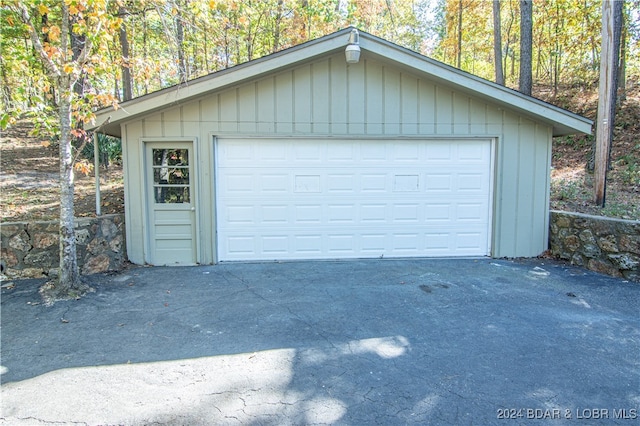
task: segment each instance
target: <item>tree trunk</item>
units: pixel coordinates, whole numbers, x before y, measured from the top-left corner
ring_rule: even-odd
[[[175,16],[176,40],[177,53],[178,59],[178,71],[180,83],[184,83],[188,80],[188,76],[187,67],[184,49],[184,33],[183,20],[181,8],[181,4],[177,1],[176,3],[177,14]]]
[[[211,72],[208,48],[209,43],[208,40],[208,32],[205,24],[203,31],[203,38],[204,38],[203,42],[204,64],[206,74],[209,74]]]
[[[509,19],[506,26],[505,33],[505,39],[504,52],[505,52],[503,64],[503,70],[509,69],[509,77],[514,80],[514,66],[515,60],[511,44],[512,40],[512,28],[514,24],[515,18],[515,14],[512,2],[510,0],[508,4],[509,12]],[[508,62],[510,59],[510,65]],[[505,79],[506,82],[506,76]]]
[[[130,58],[130,48],[128,39],[126,26],[124,20],[128,14],[127,7],[121,6],[118,13],[123,20],[119,33],[119,38],[121,47],[122,59],[121,71],[122,77],[122,100],[125,101],[132,99],[133,95],[133,85],[130,65],[131,67]]]
[[[74,184],[72,143],[72,110],[71,103],[74,96],[75,85],[71,75],[64,73],[58,73],[54,79],[60,95],[58,110],[60,129],[59,151],[60,171],[59,184],[60,190],[59,245],[60,258],[59,275],[56,281],[50,282],[40,290],[46,302],[50,303],[58,299],[76,298],[87,292],[90,288],[81,281],[77,259],[74,216]],[[68,9],[64,1],[62,5],[61,38],[61,51],[67,51],[67,39],[71,34]],[[75,58],[79,57],[81,53],[72,52]]]
[[[280,47],[280,27],[283,16],[283,0],[278,0],[277,5],[276,13],[274,23],[274,36],[272,50],[272,54],[278,51]]]
[[[147,35],[148,31],[147,18],[146,10],[143,8],[142,15],[142,37],[143,41],[142,52],[142,59],[144,63],[148,63],[148,44]],[[144,77],[144,93],[145,95],[149,93],[149,86],[148,79]]]
[[[60,269],[58,295],[71,291],[82,288],[77,260],[74,224],[74,185],[73,162],[71,139],[71,99],[69,94],[60,97],[59,113],[60,125],[59,157],[60,165]],[[68,77],[64,76],[59,79],[68,81]]]
[[[621,16],[621,20],[620,53],[618,76],[618,88],[619,92],[618,97],[618,103],[622,102],[626,100],[626,61],[627,51],[628,35],[629,15],[623,4],[623,8]]]
[[[459,0],[458,9],[458,23],[457,46],[457,50],[456,67],[460,69],[461,67],[462,45],[462,21],[463,15],[462,17],[463,7],[462,0]]]
[[[606,200],[606,180],[609,163],[615,116],[617,85],[623,5],[621,1],[610,2],[603,0],[602,11],[602,41],[600,75],[598,108],[596,130],[595,165],[594,170],[594,201],[599,206],[604,207]]]
[[[521,0],[520,3],[521,10],[520,53],[519,91],[527,95],[531,95],[532,85],[532,0]]]
[[[6,107],[7,110],[13,108],[13,100],[10,83],[9,83],[5,64],[1,54],[0,55],[0,70],[2,81],[3,100],[2,104]]]
[[[493,0],[493,20],[494,42],[494,53],[495,75],[496,83],[503,85],[505,84],[503,67],[502,62],[502,45],[501,28],[500,5],[500,0]]]
[[[72,55],[72,60],[76,61],[79,57],[84,48],[86,41],[86,36],[77,34],[70,30],[69,33],[71,45]],[[73,91],[77,94],[81,96],[85,93],[86,89],[86,73],[81,72],[79,77],[73,84]],[[69,18],[69,28],[71,29],[78,19],[75,17],[71,17],[73,18]]]

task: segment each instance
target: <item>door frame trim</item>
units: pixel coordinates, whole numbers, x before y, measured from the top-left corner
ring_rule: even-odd
[[[202,249],[201,251],[200,224],[200,213],[202,208],[200,204],[200,188],[199,181],[200,175],[198,166],[200,157],[199,151],[198,137],[145,137],[139,139],[140,155],[140,178],[142,194],[145,200],[143,204],[143,214],[144,220],[142,221],[143,245],[143,258],[145,263],[151,263],[151,250],[150,243],[151,233],[150,228],[153,224],[149,223],[150,217],[150,207],[148,201],[147,187],[148,183],[146,166],[148,165],[146,151],[149,144],[192,143],[193,163],[190,173],[194,175],[193,184],[193,195],[195,202],[195,264],[202,263],[201,257]]]

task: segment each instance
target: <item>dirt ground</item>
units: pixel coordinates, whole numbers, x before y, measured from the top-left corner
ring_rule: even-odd
[[[604,209],[594,204],[593,173],[587,170],[589,159],[592,155],[595,137],[595,127],[593,136],[582,135],[555,139],[553,144],[551,182],[551,200],[550,207],[554,209],[627,219],[640,220],[640,81],[632,81],[627,83],[626,98],[618,109],[615,117],[614,138],[611,147],[610,168],[607,174],[606,201]],[[538,86],[536,96],[549,102],[596,121],[597,111],[597,86],[587,90],[580,88],[567,88],[562,90],[563,96],[555,96],[549,91]]]
[[[616,118],[615,138],[612,150],[611,162],[612,168],[608,175],[607,204],[604,209],[595,206],[592,200],[593,175],[585,170],[591,152],[592,138],[580,136],[554,140],[551,180],[551,208],[561,210],[640,220],[640,93],[638,83],[628,91],[629,95]],[[59,212],[58,181],[59,169],[57,145],[43,143],[43,139],[29,136],[30,127],[28,122],[22,121],[2,133],[0,156],[0,206],[3,222],[57,219]],[[108,169],[101,167],[99,171],[101,186],[101,208],[103,214],[123,213],[124,207],[122,168],[120,164],[111,164]],[[586,92],[579,89],[563,91],[565,97],[559,98],[539,87],[538,97],[593,119],[596,114],[597,97],[594,90]],[[95,177],[92,171],[87,177],[76,172],[76,189],[75,205],[77,217],[95,216]]]
[[[59,173],[58,146],[54,144],[47,146],[44,139],[29,136],[30,127],[29,123],[22,121],[2,133],[0,156],[0,206],[2,217],[2,222],[51,220],[59,217],[59,190],[58,181]],[[124,202],[122,169],[121,164],[110,164],[108,169],[100,167],[101,208],[102,214],[119,213],[124,212]],[[75,176],[75,203],[76,217],[95,216],[96,211],[95,190],[95,176],[93,172],[86,176],[76,171]]]

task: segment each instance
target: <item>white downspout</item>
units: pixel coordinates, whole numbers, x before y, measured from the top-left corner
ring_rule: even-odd
[[[101,199],[100,186],[99,163],[99,154],[98,133],[94,131],[93,135],[94,151],[95,188],[96,194],[96,216],[101,216]]]
[[[98,133],[102,127],[109,123],[111,119],[110,115],[104,122],[93,131],[94,153],[94,168],[96,192],[96,215],[99,216],[101,215],[101,198],[100,187],[99,164],[99,154]]]

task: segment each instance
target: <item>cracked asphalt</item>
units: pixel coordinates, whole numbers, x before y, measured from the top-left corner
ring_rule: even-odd
[[[511,424],[638,424],[640,413],[640,285],[546,260],[446,259],[386,260],[267,263],[238,263],[183,268],[133,267],[118,273],[85,277],[95,290],[80,300],[59,302],[49,307],[42,305],[37,290],[42,280],[3,282],[1,306],[1,425],[202,425],[219,424],[282,425]]]

